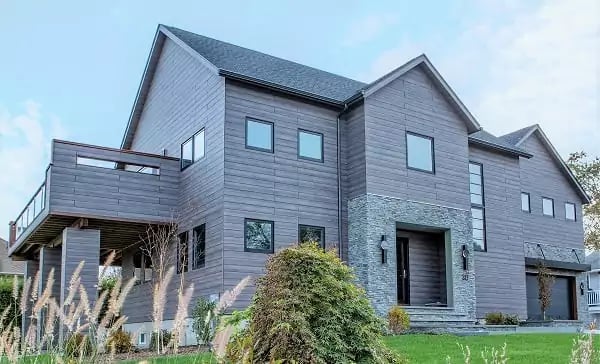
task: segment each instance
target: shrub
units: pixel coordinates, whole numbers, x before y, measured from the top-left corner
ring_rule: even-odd
[[[252,362],[264,363],[277,361],[305,363],[399,363],[403,361],[383,345],[381,338],[385,325],[376,315],[363,290],[354,284],[355,277],[351,270],[332,251],[326,252],[315,244],[304,244],[298,247],[290,247],[275,254],[268,259],[265,275],[257,280],[253,304],[249,309],[249,318],[247,324],[228,346],[228,358],[237,363]]]
[[[22,278],[7,276],[2,276],[0,279],[0,314],[4,313],[5,310],[8,310],[6,316],[0,324],[3,328],[15,326],[20,327],[21,323],[20,304],[20,299],[22,288]]]
[[[520,321],[518,315],[505,315],[504,320],[504,324],[507,325],[519,325]]]
[[[164,329],[157,333],[158,332],[153,332],[151,336],[150,345],[150,349],[153,351],[157,351],[158,346],[160,341],[161,348],[161,352],[166,348],[170,346],[172,346],[171,340],[172,336],[172,333],[168,330]],[[159,336],[159,332],[160,334],[160,338]]]
[[[107,341],[106,346],[106,350],[110,352],[119,353],[127,353],[132,351],[134,347],[132,342],[132,338],[130,334],[122,330],[117,330],[110,335]]]
[[[403,308],[399,306],[395,306],[391,308],[388,314],[388,328],[392,334],[400,334],[405,332],[409,327],[409,316]]]
[[[216,318],[214,314],[214,311],[216,307],[216,302],[211,301],[201,296],[197,301],[192,313],[193,324],[193,328],[198,344],[210,342],[213,338],[214,334],[214,330],[216,323]]]
[[[102,278],[99,283],[98,288],[98,296],[105,292],[109,295],[116,285],[118,281],[118,277],[113,275],[107,276]],[[103,301],[102,306],[98,315],[98,322],[102,321],[108,311],[110,303],[110,301],[108,298]]]
[[[504,315],[500,312],[493,312],[486,314],[485,320],[487,325],[500,325],[504,324]]]
[[[64,351],[66,356],[71,358],[76,357],[85,357],[91,355],[93,350],[92,344],[90,339],[88,336],[81,333],[76,333],[69,336],[64,345]]]

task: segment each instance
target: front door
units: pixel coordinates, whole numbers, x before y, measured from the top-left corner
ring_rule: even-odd
[[[406,238],[398,237],[396,241],[397,269],[397,294],[398,304],[405,305],[410,304],[409,265],[409,240]]]

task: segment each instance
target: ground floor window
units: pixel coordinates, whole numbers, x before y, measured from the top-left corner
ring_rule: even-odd
[[[274,222],[272,221],[252,219],[245,219],[244,234],[245,234],[244,245],[244,250],[248,252],[273,253],[274,251]]]
[[[177,256],[177,273],[182,273],[188,271],[188,247],[189,235],[187,231],[182,233],[178,235]]]
[[[316,243],[324,249],[325,249],[325,228],[323,227],[304,225],[299,225],[299,243],[305,243],[312,242]]]

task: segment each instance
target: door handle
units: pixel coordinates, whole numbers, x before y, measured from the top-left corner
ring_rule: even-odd
[[[403,279],[407,279],[407,274],[406,269],[403,269]]]

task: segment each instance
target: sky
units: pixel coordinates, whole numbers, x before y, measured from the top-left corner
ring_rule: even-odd
[[[14,219],[41,183],[49,161],[50,141],[55,138],[119,148],[158,23],[170,25],[302,63],[366,82],[371,81],[424,52],[485,129],[496,134],[503,134],[538,122],[560,153],[565,157],[571,152],[584,150],[591,155],[600,155],[600,5],[597,0],[516,0],[398,1],[218,1],[104,1],[100,2],[0,0],[0,32],[3,36],[0,48],[0,225]],[[7,238],[8,228],[0,229],[0,237]]]

